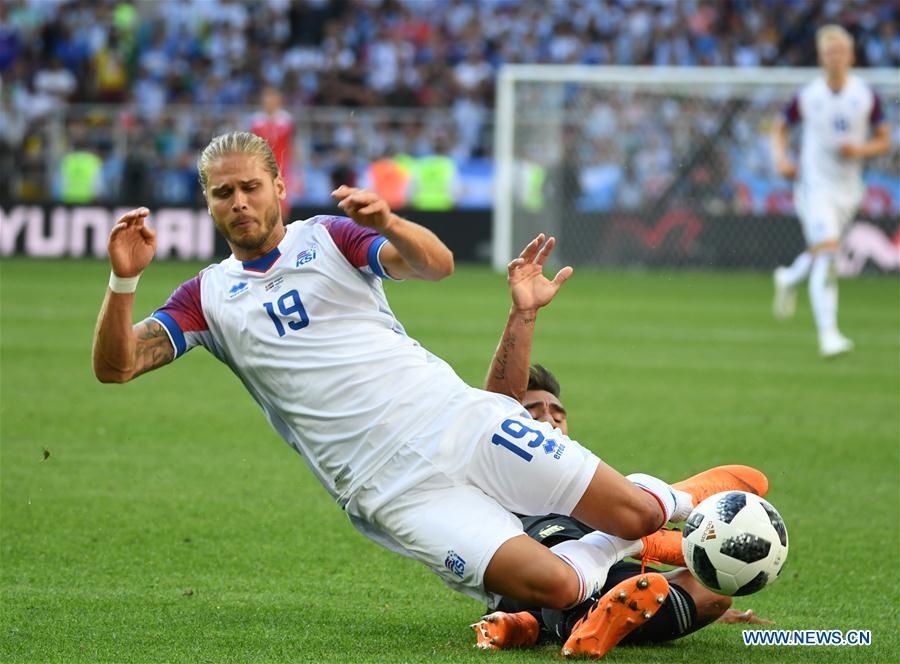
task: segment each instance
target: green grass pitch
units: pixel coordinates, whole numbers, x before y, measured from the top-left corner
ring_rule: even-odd
[[[298,458],[273,432],[234,376],[202,350],[126,386],[100,385],[91,374],[90,344],[108,272],[105,262],[3,260],[2,269],[2,385],[2,474],[0,662],[537,662],[558,659],[558,649],[488,654],[474,650],[469,624],[481,614],[478,603],[450,591],[424,567],[383,550],[356,533]],[[900,286],[896,278],[865,278],[841,284],[841,325],[859,349],[830,363],[817,358],[811,315],[803,297],[796,319],[778,324],[770,318],[770,280],[765,274],[675,273],[630,274],[577,271],[557,301],[539,316],[535,358],[559,374],[574,436],[622,472],[648,471],[673,481],[710,465],[737,461],[757,465],[770,475],[770,499],[785,518],[791,539],[790,558],[778,584],[734,604],[774,619],[780,628],[872,629],[870,647],[744,647],[737,625],[716,625],[665,647],[615,649],[609,662],[690,662],[897,661],[900,578],[898,494]],[[450,362],[469,383],[480,385],[509,308],[505,282],[485,269],[462,267],[446,282],[389,284],[389,298],[411,335]],[[170,263],[151,266],[139,289],[135,315],[144,317],[199,266]]]

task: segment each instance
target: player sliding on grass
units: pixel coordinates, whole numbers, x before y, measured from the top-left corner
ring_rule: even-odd
[[[671,530],[669,535],[653,543],[653,551],[635,549],[629,554],[682,567],[664,575],[669,585],[669,594],[660,593],[660,609],[647,620],[637,620],[628,605],[640,579],[646,578],[641,565],[619,561],[612,565],[600,593],[568,611],[545,610],[506,598],[489,607],[489,614],[474,626],[478,648],[499,649],[531,646],[550,641],[565,642],[564,650],[576,648],[577,644],[567,642],[575,626],[594,611],[591,632],[596,641],[591,653],[602,655],[620,641],[635,643],[663,642],[681,637],[715,621],[754,623],[769,623],[753,616],[753,611],[740,612],[731,608],[731,597],[716,594],[701,585],[685,567],[681,556],[680,532]],[[486,389],[518,399],[534,418],[546,422],[568,434],[567,413],[560,400],[560,386],[553,374],[540,365],[530,366],[532,341],[538,311],[553,300],[561,282],[544,278],[542,268],[556,243],[553,237],[545,241],[541,233],[507,266],[512,305],[507,322],[486,380]],[[526,534],[552,550],[562,543],[587,537],[604,537],[571,517],[560,515],[521,517]],[[561,274],[566,279],[572,271],[566,267]]]
[[[361,532],[387,547],[426,564],[450,586],[489,603],[495,594],[558,610],[580,604],[603,586],[609,564],[622,556],[621,545],[651,535],[669,520],[684,520],[695,503],[716,492],[733,489],[757,491],[766,478],[746,466],[712,470],[676,486],[642,473],[626,478],[550,425],[533,420],[517,401],[466,386],[447,364],[409,338],[389,307],[380,281],[385,278],[439,280],[453,272],[453,255],[431,231],[393,214],[382,199],[370,192],[340,186],[332,195],[349,218],[322,216],[284,226],[279,205],[286,192],[271,150],[263,139],[241,131],[214,138],[198,159],[200,181],[214,223],[230,245],[232,255],[179,286],[163,307],[133,326],[132,309],[137,279],[154,257],[155,235],[144,223],[149,211],[142,207],[119,218],[107,244],[113,271],[95,330],[93,368],[101,382],[124,382],[170,362],[200,344],[237,374],[278,433],[296,450]],[[513,514],[568,514],[611,536],[608,542],[572,542],[558,555],[528,537]]]

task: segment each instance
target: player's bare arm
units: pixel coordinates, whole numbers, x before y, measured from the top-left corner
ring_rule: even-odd
[[[891,144],[890,128],[887,122],[883,122],[875,128],[874,134],[871,139],[861,144],[845,143],[840,148],[842,155],[847,158],[872,158],[886,153],[890,150]]]
[[[561,286],[574,270],[569,265],[561,269],[551,281],[543,276],[543,266],[555,245],[555,238],[545,239],[544,234],[538,234],[507,267],[512,303],[507,322],[497,349],[492,359],[485,386],[486,390],[505,394],[521,402],[527,389],[534,329],[538,310],[551,302]]]
[[[391,277],[399,279],[417,279],[435,281],[445,278],[454,272],[453,254],[436,235],[426,228],[400,217],[392,212],[386,202],[374,192],[345,186],[341,186],[332,193],[340,208],[359,225],[371,228],[387,238],[389,242],[382,248],[380,256],[382,265]]]
[[[772,620],[760,617],[755,615],[753,610],[749,609],[742,611],[730,608],[726,610],[724,614],[714,622],[729,624],[750,624],[765,625],[776,624]]]
[[[789,179],[794,179],[797,174],[797,169],[796,165],[789,155],[788,151],[790,127],[784,119],[779,117],[775,120],[773,125],[771,142],[773,157],[776,168],[781,175]]]
[[[174,360],[174,350],[161,324],[150,319],[132,325],[133,292],[116,292],[109,287],[99,314],[93,342],[93,366],[95,374],[101,382],[126,382],[141,374]],[[111,231],[108,248],[113,275],[121,279],[137,278],[152,260],[156,246],[155,233],[143,224],[150,212],[145,208],[138,208],[121,216]]]

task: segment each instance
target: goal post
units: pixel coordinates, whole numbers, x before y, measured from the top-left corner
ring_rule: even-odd
[[[733,267],[766,269],[791,258],[803,244],[800,228],[794,219],[790,183],[776,174],[769,149],[771,122],[798,89],[822,73],[816,68],[701,68],[544,65],[506,65],[498,73],[494,141],[495,182],[493,214],[492,265],[499,272],[539,231],[558,236],[557,262],[602,267]],[[890,154],[866,163],[867,196],[859,215],[889,238],[896,232],[900,213],[900,136],[895,136]],[[886,119],[895,135],[900,107],[900,69],[854,69],[879,94]]]

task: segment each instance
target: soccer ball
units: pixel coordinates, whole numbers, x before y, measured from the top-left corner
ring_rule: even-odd
[[[783,567],[788,553],[788,537],[784,522],[773,506],[759,496],[742,491],[727,491],[710,496],[695,507],[686,521],[683,532],[682,548],[687,566],[693,575],[707,588],[724,595],[747,595],[757,592],[775,580]]]

